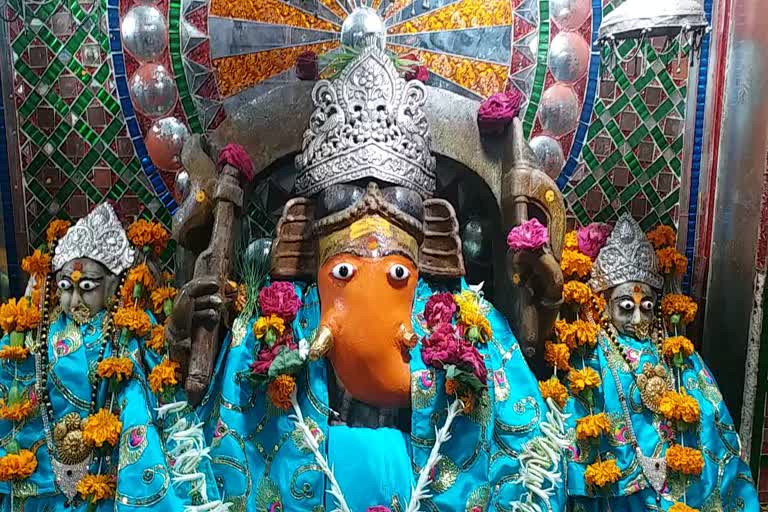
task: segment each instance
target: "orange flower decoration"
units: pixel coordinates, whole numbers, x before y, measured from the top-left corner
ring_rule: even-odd
[[[33,412],[35,408],[35,404],[31,401],[27,399],[20,400],[15,403],[7,405],[5,399],[0,399],[0,419],[17,422],[25,421]]]
[[[668,391],[663,394],[659,403],[659,410],[664,417],[671,421],[682,422],[690,424],[698,423],[700,416],[700,410],[698,402],[692,397],[683,392]]]
[[[148,314],[144,310],[137,308],[119,308],[116,312],[113,319],[115,327],[119,329],[125,328],[137,337],[144,337],[150,332],[151,326],[151,321]]]
[[[565,405],[569,396],[567,390],[557,378],[553,376],[549,379],[545,381],[539,381],[538,385],[543,398],[546,400],[550,398],[562,409]]]
[[[169,233],[163,226],[158,223],[140,219],[129,226],[127,235],[132,244],[137,248],[141,249],[150,248],[158,255],[164,250],[170,237]]]
[[[154,290],[151,294],[151,298],[154,313],[161,314],[164,312],[164,305],[167,300],[173,301],[178,292],[176,288],[170,287],[164,287]]]
[[[592,290],[585,284],[578,281],[567,281],[563,288],[563,298],[566,303],[581,305],[590,304],[592,297]]]
[[[571,390],[575,395],[587,389],[595,388],[601,384],[601,380],[598,373],[590,367],[586,367],[582,369],[572,369],[568,375],[568,379]]]
[[[545,342],[545,354],[544,358],[546,363],[550,366],[557,369],[566,371],[570,370],[570,365],[569,361],[570,357],[570,349],[563,343],[553,343],[550,341]]]
[[[245,284],[240,284],[237,288],[238,292],[233,304],[234,311],[238,314],[243,311],[247,302],[247,289]]]
[[[596,462],[587,466],[584,474],[586,483],[591,486],[602,487],[615,483],[621,478],[621,473],[614,459],[610,459],[602,462]]]
[[[649,241],[653,244],[654,248],[659,249],[676,245],[676,234],[673,228],[661,224],[646,234]]]
[[[683,503],[678,502],[676,503],[670,507],[669,512],[699,512],[699,509],[697,509],[690,507]]]
[[[8,453],[0,459],[0,481],[22,480],[27,478],[33,474],[37,467],[37,460],[35,454],[29,450],[21,450],[16,454]]]
[[[289,375],[279,375],[276,379],[269,383],[267,390],[267,395],[275,406],[287,412],[292,406],[291,397],[296,387],[295,379]]]
[[[697,476],[702,473],[704,466],[704,461],[702,452],[696,449],[680,446],[682,445],[673,445],[666,451],[666,457],[667,467],[674,471],[691,476]]]
[[[681,254],[673,247],[665,247],[667,248],[658,249],[656,252],[659,262],[659,270],[664,274],[672,274],[676,276],[679,276],[684,274],[687,268],[688,261],[686,257]]]
[[[594,347],[597,342],[597,338],[599,331],[598,325],[593,323],[582,320],[576,320],[573,324],[574,334],[574,338],[577,346],[581,347],[582,346]]]
[[[456,396],[459,390],[459,386],[458,382],[454,379],[447,379],[444,386],[445,392],[448,396]]]
[[[53,220],[49,225],[46,232],[46,236],[49,247],[50,246],[64,236],[71,225],[71,222],[64,220]]]
[[[611,425],[607,415],[604,413],[598,413],[600,414],[586,416],[577,420],[576,431],[577,439],[582,440],[599,438],[601,435],[609,433],[611,429]]]
[[[107,379],[114,379],[118,382],[129,379],[132,375],[133,371],[133,363],[130,358],[124,357],[109,357],[100,362],[97,368],[97,374],[100,378]]]
[[[684,324],[688,324],[693,321],[698,310],[698,305],[688,296],[680,294],[669,294],[664,296],[661,302],[661,311],[664,316],[668,318],[676,315],[680,315],[680,322]]]
[[[155,280],[149,268],[146,264],[143,263],[134,267],[129,271],[121,292],[121,296],[124,303],[129,304],[139,304],[142,302],[135,296],[137,284],[141,287],[144,294],[148,295],[155,289]]]
[[[151,390],[155,393],[162,393],[178,384],[177,373],[180,369],[180,364],[165,357],[151,372],[149,376],[149,385]]]
[[[577,231],[570,231],[565,234],[564,244],[563,248],[567,250],[578,251],[579,248],[578,243]]]
[[[122,424],[118,417],[104,408],[87,418],[84,427],[82,436],[84,441],[88,446],[100,448],[106,444],[114,447],[118,442],[122,428]]]
[[[19,361],[26,359],[29,355],[29,349],[19,346],[15,346],[7,345],[0,348],[0,359],[8,360]]]
[[[76,487],[76,490],[84,500],[93,503],[107,499],[114,499],[116,490],[116,476],[110,475],[89,474],[80,479]]]
[[[683,336],[674,336],[666,339],[663,344],[662,349],[664,355],[671,360],[672,359],[679,355],[687,357],[694,353],[694,345],[689,339]]]
[[[5,333],[9,334],[16,330],[16,320],[18,313],[18,306],[15,298],[11,298],[7,303],[0,305],[0,328],[2,328]]]
[[[592,267],[592,260],[587,256],[575,250],[564,250],[562,254],[561,263],[561,268],[566,279],[583,279],[590,275]]]
[[[32,276],[44,276],[51,272],[51,257],[48,253],[43,253],[40,249],[36,249],[32,255],[28,256],[22,260],[22,270]]]
[[[593,299],[589,305],[589,312],[595,322],[599,322],[604,312],[607,305],[606,301],[600,292],[592,295]]]
[[[257,339],[261,339],[265,337],[269,329],[273,329],[277,336],[282,336],[285,330],[285,321],[280,317],[273,314],[268,317],[260,316],[256,323],[254,323],[253,328],[254,334]]]
[[[160,325],[157,325],[152,328],[151,334],[145,341],[146,347],[150,349],[159,354],[163,352],[165,348],[165,343],[164,326]]]
[[[34,306],[29,298],[23,297],[17,301],[15,298],[10,299],[7,303],[0,306],[0,327],[8,334],[15,331],[20,332],[24,332],[33,329],[40,323],[41,315],[38,309]]]
[[[559,341],[561,342],[571,349],[576,347],[576,332],[574,326],[563,319],[558,319],[555,324],[555,332]]]

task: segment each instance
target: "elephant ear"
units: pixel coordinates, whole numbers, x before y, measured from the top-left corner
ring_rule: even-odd
[[[450,203],[442,199],[429,199],[424,201],[424,239],[420,248],[419,259],[419,265],[420,273],[427,276],[442,278],[458,278],[463,276],[465,272],[458,222],[455,211]]]
[[[271,271],[272,277],[290,280],[297,279],[314,279],[316,271],[314,241],[312,235],[312,226],[314,218],[314,202],[306,198],[296,198],[287,202],[277,226],[276,237],[272,251]]]

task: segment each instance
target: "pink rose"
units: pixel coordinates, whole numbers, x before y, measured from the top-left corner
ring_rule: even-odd
[[[518,226],[511,229],[507,238],[507,243],[511,251],[535,250],[539,249],[546,245],[549,239],[547,227],[543,226],[535,217]]]
[[[269,286],[260,290],[258,300],[262,315],[266,316],[277,315],[287,322],[291,322],[295,317],[301,305],[301,301],[298,297],[291,283],[282,281],[276,281]]]
[[[465,342],[461,354],[461,362],[458,366],[467,371],[471,371],[478,379],[481,383],[485,383],[487,379],[487,371],[483,357],[479,352],[474,345]]]
[[[449,323],[442,323],[435,328],[433,332],[422,340],[422,358],[425,364],[437,368],[442,368],[446,364],[457,364],[460,362],[462,341],[457,334],[453,325]]]
[[[292,334],[287,331],[272,347],[264,344],[258,353],[256,359],[250,366],[252,373],[263,375],[267,375],[272,363],[282,349],[286,347],[290,350],[296,350],[298,347],[293,338]]]
[[[600,223],[592,223],[587,226],[578,229],[577,236],[579,251],[593,259],[595,259],[607,240],[612,231],[611,225]]]
[[[296,60],[296,75],[301,80],[315,81],[319,79],[319,70],[318,57],[316,53],[311,51],[306,51],[298,56]]]
[[[424,66],[417,66],[408,71],[405,75],[406,81],[417,80],[425,84],[429,78],[429,70]]]
[[[218,167],[220,170],[226,165],[233,167],[239,171],[241,177],[247,182],[252,181],[255,176],[253,164],[248,154],[243,147],[237,144],[228,144],[219,152]]]
[[[428,326],[432,328],[442,323],[450,323],[457,309],[454,299],[452,294],[446,292],[433,295],[428,299],[425,307],[424,314]]]
[[[513,88],[508,91],[495,94],[483,102],[480,107],[478,113],[478,124],[481,134],[496,135],[503,133],[505,129],[519,113],[523,100],[523,96],[518,90]]]

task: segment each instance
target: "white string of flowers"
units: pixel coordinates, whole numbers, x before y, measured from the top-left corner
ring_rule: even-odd
[[[539,512],[550,509],[548,505],[551,497],[556,493],[559,483],[563,482],[562,473],[558,468],[562,461],[563,450],[568,447],[569,442],[565,434],[565,421],[569,416],[562,413],[552,399],[548,397],[547,402],[549,410],[546,415],[546,419],[540,426],[543,435],[536,438],[526,444],[519,457],[521,468],[518,476],[512,483],[521,484],[528,490],[519,500],[511,503],[512,512]],[[540,499],[546,506],[541,506],[535,502],[536,498]],[[545,488],[545,482],[550,484]]]
[[[174,464],[171,469],[172,482],[176,485],[189,482],[191,487],[190,494],[197,493],[201,498],[202,503],[198,505],[188,505],[184,507],[184,512],[227,512],[232,504],[218,500],[208,500],[206,475],[199,470],[200,463],[209,457],[210,448],[206,446],[202,423],[193,423],[181,414],[189,404],[185,401],[179,401],[163,405],[157,409],[158,418],[163,419],[170,414],[176,414],[176,421],[169,427],[164,430],[165,438],[175,443],[167,453],[174,459]]]

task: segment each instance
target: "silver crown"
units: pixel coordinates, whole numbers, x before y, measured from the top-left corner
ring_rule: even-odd
[[[52,262],[54,271],[59,271],[70,261],[80,258],[86,258],[102,263],[111,273],[119,275],[133,264],[135,252],[127,238],[126,233],[112,207],[107,203],[101,203],[91,213],[77,222],[56,245],[55,254]]]
[[[383,47],[383,22],[374,23],[378,17],[370,8],[358,8],[349,16],[355,23],[345,23],[344,27],[351,35],[342,34],[342,41],[351,40],[361,52],[334,81],[322,80],[317,83],[312,94],[316,109],[310,119],[310,126],[304,135],[302,153],[295,158],[299,173],[296,183],[296,192],[301,195],[310,196],[333,184],[349,182],[365,178],[372,178],[415,190],[425,197],[431,196],[435,189],[435,160],[430,151],[431,138],[428,123],[423,109],[426,99],[426,88],[421,82],[414,80],[406,82],[399,74]]]
[[[596,292],[601,292],[627,282],[639,282],[644,283],[655,289],[662,289],[663,279],[658,272],[658,264],[655,250],[636,221],[628,214],[624,214],[617,222],[605,245],[600,251],[593,265],[590,286]]]

